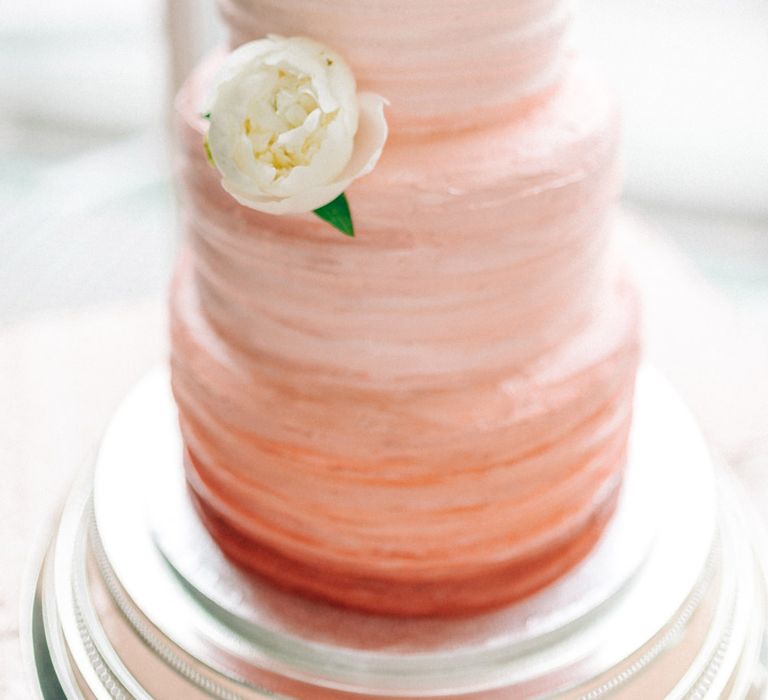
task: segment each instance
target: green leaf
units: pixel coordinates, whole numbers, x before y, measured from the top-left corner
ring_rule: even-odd
[[[342,192],[335,200],[313,211],[317,216],[326,221],[347,236],[354,237],[354,230],[350,211],[346,195]]]
[[[205,113],[200,115],[203,119],[210,120],[211,118],[211,113],[209,112]]]
[[[216,167],[212,152],[209,144],[208,135],[206,134],[203,140],[203,145],[207,161],[211,166]]]

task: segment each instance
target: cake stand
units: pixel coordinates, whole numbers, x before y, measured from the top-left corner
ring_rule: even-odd
[[[40,568],[28,613],[28,643],[40,698],[312,698],[464,698],[468,700],[511,698],[763,698],[768,660],[768,599],[763,539],[758,521],[729,473],[713,465],[696,424],[678,397],[658,374],[647,368],[640,373],[626,478],[616,515],[592,553],[563,579],[521,602],[493,612],[455,618],[402,619],[355,612],[287,593],[242,572],[222,555],[197,518],[187,494],[181,464],[181,446],[167,373],[160,369],[145,378],[123,402],[107,430],[93,469],[75,487]]]

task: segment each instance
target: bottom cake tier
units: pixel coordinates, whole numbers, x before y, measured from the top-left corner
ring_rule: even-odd
[[[35,583],[28,609],[28,647],[38,688],[44,698],[341,698],[604,698],[762,698],[768,662],[765,553],[759,523],[728,473],[713,466],[696,425],[676,395],[657,374],[645,368],[640,375],[627,476],[611,522],[589,556],[562,579],[512,606],[466,617],[400,618],[367,614],[300,597],[245,574],[220,552],[198,517],[183,478],[181,447],[166,373],[159,371],[145,379],[125,400],[105,435],[95,468],[73,492]]]

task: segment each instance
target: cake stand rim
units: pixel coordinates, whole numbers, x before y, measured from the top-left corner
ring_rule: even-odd
[[[457,655],[455,650],[451,650],[447,653],[439,654],[432,654],[428,652],[424,654],[420,654],[412,652],[405,654],[397,654],[389,656],[387,654],[376,651],[352,649],[349,653],[359,659],[374,659],[385,665],[392,662],[401,662],[405,659],[406,663],[411,663],[415,659],[421,661],[428,661],[441,660],[446,663],[456,663],[458,659],[465,659],[472,660],[471,651],[463,656]],[[97,521],[99,525],[99,530],[103,532],[104,518],[99,524],[99,510],[100,502],[99,493],[104,491],[105,485],[109,480],[104,476],[107,472],[97,469],[95,479],[95,486]],[[298,639],[301,644],[303,650],[309,649],[310,654],[319,649],[323,652],[335,654],[348,652],[335,646],[325,645],[310,640]],[[156,383],[162,379],[164,382],[168,372],[163,368],[159,368],[152,371],[145,379],[140,382],[139,387],[134,389],[134,392],[138,391],[144,383],[151,382],[153,377]],[[708,543],[711,541],[714,531],[715,525],[714,508],[707,509],[712,511],[712,516],[707,518],[712,529],[702,541],[707,541],[707,546],[701,546],[701,555],[702,563],[709,549]],[[168,629],[168,625],[160,622],[160,624],[156,618],[152,621],[170,638],[184,648],[184,642],[179,640],[178,636],[174,636],[173,631]],[[692,420],[687,410],[675,393],[670,389],[668,389],[673,397],[675,402],[677,402],[684,412],[686,420]],[[645,367],[641,373],[641,379],[650,375],[658,377],[658,373]],[[110,552],[109,542],[104,549],[106,549],[108,558],[114,563],[114,557],[110,556],[114,553],[114,546]],[[116,572],[119,579],[125,584],[125,580],[123,574],[124,570],[119,570],[116,566]],[[700,441],[700,436],[695,425],[690,423],[696,430],[696,434]],[[714,503],[714,493],[712,488],[711,491],[712,503]],[[175,411],[172,418],[175,431]],[[680,599],[684,598],[684,593],[681,588]],[[130,596],[132,593],[130,588],[126,586]],[[108,441],[109,435],[105,436],[105,442]],[[692,577],[691,584],[696,577]],[[102,513],[106,510],[102,507]],[[296,637],[292,640],[287,641],[295,641]],[[153,615],[149,615],[151,620]],[[645,379],[646,383],[650,380]],[[700,445],[696,446],[701,449]],[[286,635],[282,637],[285,639]],[[180,465],[178,467],[180,471]]]

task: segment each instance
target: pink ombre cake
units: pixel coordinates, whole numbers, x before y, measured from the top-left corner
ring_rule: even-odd
[[[310,36],[332,47],[348,60],[360,87],[388,97],[389,138],[375,170],[348,188],[357,237],[348,239],[311,214],[273,216],[245,208],[222,189],[217,172],[205,160],[201,106],[220,57],[212,57],[189,81],[178,98],[179,170],[187,246],[178,263],[171,297],[173,386],[186,450],[185,466],[190,490],[208,529],[229,557],[278,585],[347,606],[400,615],[457,614],[498,606],[523,597],[561,576],[588,553],[614,510],[625,460],[638,352],[636,302],[612,247],[619,179],[616,108],[590,67],[564,46],[567,12],[560,0],[227,0],[220,3],[234,45],[270,34]]]

